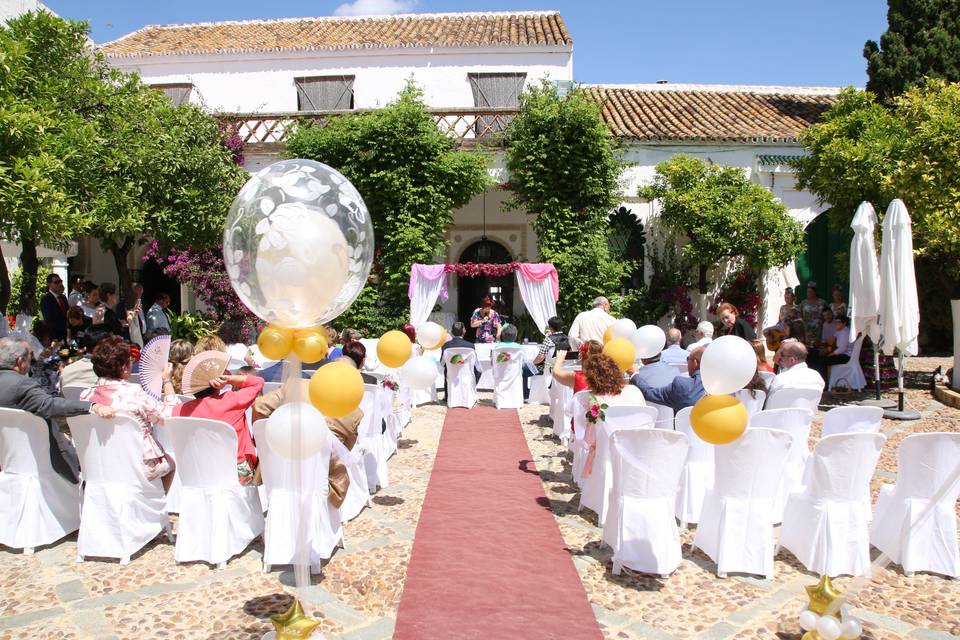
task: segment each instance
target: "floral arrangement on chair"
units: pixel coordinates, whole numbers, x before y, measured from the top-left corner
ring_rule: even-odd
[[[585,417],[588,423],[595,424],[605,420],[605,409],[609,408],[608,403],[601,403],[595,395],[591,394],[589,399],[589,403]]]
[[[390,379],[384,379],[382,384],[383,388],[392,391],[396,392],[398,388],[398,383]]]
[[[456,354],[452,356],[450,360],[450,364],[456,365],[460,365],[464,363],[464,358],[461,354]]]
[[[496,363],[499,364],[509,362],[512,358],[511,354],[505,352],[501,352],[497,354]]]

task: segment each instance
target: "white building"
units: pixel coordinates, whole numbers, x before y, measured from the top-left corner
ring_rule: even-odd
[[[505,12],[313,18],[148,26],[100,47],[110,63],[121,70],[139,72],[144,81],[164,90],[173,100],[199,103],[235,125],[248,144],[245,150],[249,170],[272,161],[297,119],[340,111],[375,108],[392,100],[409,79],[417,83],[439,126],[469,147],[479,137],[490,139],[510,121],[524,84],[546,79],[568,87],[574,78],[572,39],[560,15],[554,12]],[[718,163],[742,167],[748,175],[781,198],[795,218],[809,223],[822,209],[811,194],[797,191],[785,158],[803,153],[796,136],[836,100],[836,88],[760,87],[656,84],[588,86],[587,94],[599,102],[613,133],[623,141],[627,160],[633,164],[625,176],[623,202],[640,221],[647,222],[656,214],[653,205],[636,199],[636,186],[653,175],[655,164],[678,153],[697,155]],[[499,256],[536,261],[537,238],[523,211],[500,212],[507,193],[492,189],[456,212],[449,234],[448,262]],[[486,286],[500,286],[509,298],[511,283],[454,283],[444,311],[462,317]],[[81,248],[77,270],[109,276],[113,266],[90,245]],[[508,180],[500,156],[491,170],[500,182]],[[772,278],[771,301],[783,295]],[[478,246],[483,237],[493,242]]]

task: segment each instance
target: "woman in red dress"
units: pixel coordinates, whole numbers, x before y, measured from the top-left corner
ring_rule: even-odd
[[[589,385],[583,369],[588,360],[593,356],[602,353],[603,346],[599,341],[590,340],[580,346],[580,370],[567,369],[563,366],[567,352],[562,350],[555,353],[555,361],[553,369],[553,380],[564,386],[571,387],[575,393],[589,389]]]

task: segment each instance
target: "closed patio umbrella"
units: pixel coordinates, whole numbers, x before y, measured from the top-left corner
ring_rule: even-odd
[[[864,200],[858,207],[851,224],[854,234],[850,249],[850,271],[849,275],[850,293],[850,333],[852,338],[862,332],[870,337],[874,345],[874,374],[876,386],[876,400],[880,401],[879,366],[879,352],[877,345],[880,335],[878,320],[880,301],[880,278],[875,243],[875,230],[877,223],[877,217],[873,206]]]
[[[904,410],[903,395],[903,356],[918,354],[919,309],[914,268],[911,221],[904,203],[898,198],[889,204],[882,226],[882,244],[880,264],[881,283],[879,315],[882,347],[885,355],[893,355],[895,351],[899,354],[898,373],[898,412],[887,411],[888,417],[903,419],[920,419],[919,412]]]

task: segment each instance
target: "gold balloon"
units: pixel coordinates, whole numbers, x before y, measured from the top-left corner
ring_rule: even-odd
[[[812,631],[806,631],[802,636],[801,640],[821,640],[820,636],[815,631],[811,630]]]
[[[290,608],[281,615],[270,616],[276,632],[276,640],[300,640],[309,638],[320,624],[320,621],[305,615],[300,601],[296,598]]]
[[[293,332],[288,328],[274,324],[268,324],[260,334],[257,339],[257,343],[260,351],[264,356],[272,360],[282,360],[289,354],[293,346]]]
[[[606,344],[613,339],[612,333],[613,327],[611,324],[605,331],[603,337],[603,343]]]
[[[808,609],[821,616],[826,615],[832,615],[840,620],[840,608],[846,599],[842,594],[833,587],[832,582],[829,576],[822,576],[818,584],[805,586],[809,601]]]
[[[636,357],[636,349],[634,345],[630,340],[623,338],[614,338],[606,342],[603,348],[603,354],[607,355],[615,361],[622,372],[626,372],[635,363]]]
[[[720,445],[727,444],[734,441],[742,435],[748,422],[748,413],[746,407],[737,398],[727,395],[704,395],[694,406],[690,415],[691,426],[696,434],[703,440],[711,444]]]
[[[309,363],[316,362],[325,357],[328,351],[328,347],[327,332],[321,327],[310,328],[297,330],[294,334],[293,345],[293,351],[301,361]]]
[[[343,417],[355,411],[360,405],[364,392],[364,384],[361,374],[356,368],[345,362],[332,362],[319,368],[311,378],[309,385],[309,395],[311,403],[322,413],[327,417],[334,419]]]
[[[412,352],[412,344],[407,335],[395,329],[384,334],[379,340],[377,346],[377,356],[381,363],[390,368],[399,368],[408,360]]]

